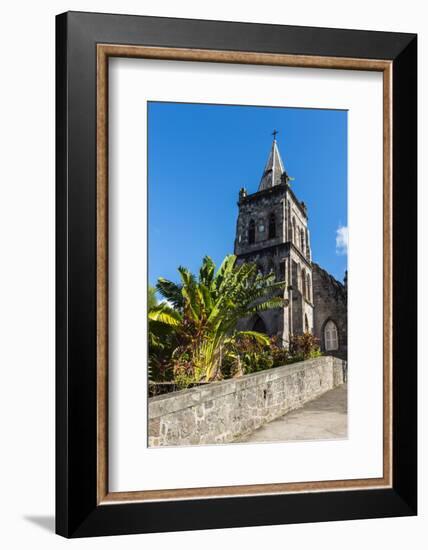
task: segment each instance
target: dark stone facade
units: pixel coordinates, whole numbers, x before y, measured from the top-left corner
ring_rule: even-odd
[[[284,346],[288,347],[291,336],[311,331],[319,340],[322,351],[347,359],[347,288],[312,261],[307,206],[299,200],[291,187],[292,178],[289,177],[282,162],[275,138],[257,192],[249,194],[244,187],[239,191],[238,212],[234,250],[238,263],[247,262],[255,263],[262,273],[275,273],[276,280],[285,282],[283,297],[288,306],[264,312],[252,318],[240,320],[239,329],[256,330],[279,338]]]
[[[343,358],[347,358],[347,291],[346,276],[344,284],[338,281],[326,271],[317,264],[312,263],[313,285],[314,315],[314,334],[320,341],[320,346],[322,351],[329,351],[330,354]],[[329,321],[333,322],[337,329],[338,350],[326,350],[326,326]]]

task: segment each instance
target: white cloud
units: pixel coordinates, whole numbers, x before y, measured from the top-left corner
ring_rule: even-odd
[[[336,232],[336,253],[339,255],[347,255],[348,251],[348,227],[346,226],[339,226]]]

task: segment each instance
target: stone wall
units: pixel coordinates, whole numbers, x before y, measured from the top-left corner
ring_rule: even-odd
[[[321,350],[325,352],[324,327],[328,320],[332,320],[336,324],[338,332],[338,340],[339,348],[336,352],[332,351],[327,352],[347,360],[347,287],[338,281],[318,265],[314,262],[312,267],[313,289],[314,317],[314,326],[313,330],[314,334],[320,341]]]
[[[262,425],[302,405],[344,382],[345,378],[346,362],[331,356],[323,356],[311,360],[275,368],[241,377],[155,397],[149,399],[149,446],[196,445],[231,442],[250,433]]]

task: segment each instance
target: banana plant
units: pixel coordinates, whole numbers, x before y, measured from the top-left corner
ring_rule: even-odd
[[[273,274],[264,275],[259,273],[256,265],[249,263],[237,264],[235,255],[229,255],[224,259],[218,271],[211,257],[205,256],[197,277],[184,267],[179,267],[180,283],[175,283],[160,277],[156,286],[157,290],[166,300],[149,310],[149,323],[166,327],[173,331],[179,344],[174,351],[171,360],[179,363],[185,358],[186,362],[191,364],[195,382],[203,381],[207,382],[221,378],[221,365],[226,354],[230,353],[236,339],[246,336],[264,345],[269,345],[269,337],[254,331],[237,331],[236,327],[239,319],[270,309],[283,306],[284,302],[282,296],[283,282],[276,282]]]

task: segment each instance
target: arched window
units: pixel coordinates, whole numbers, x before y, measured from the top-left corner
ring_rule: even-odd
[[[296,243],[296,239],[297,235],[296,234],[296,221],[294,217],[293,216],[292,225],[292,241],[295,245]]]
[[[300,229],[300,248],[303,253],[304,251],[304,233],[303,229]]]
[[[306,277],[306,286],[307,300],[310,301],[311,301],[311,279],[309,273],[308,273]]]
[[[338,343],[338,333],[336,324],[330,319],[326,324],[324,328],[324,337],[325,347],[326,351],[332,351],[337,350],[339,346]]]
[[[250,244],[254,244],[255,240],[255,224],[254,220],[250,220],[249,224],[248,235],[248,243]]]
[[[293,290],[298,290],[298,282],[299,284],[298,277],[298,267],[297,263],[293,260],[292,259],[291,270],[291,284],[293,288]]]
[[[306,276],[305,271],[303,268],[301,271],[301,281],[302,289],[301,289],[303,298],[304,297],[306,297]]]
[[[309,325],[308,321],[307,314],[305,314],[305,332],[308,333],[309,331]]]
[[[285,263],[283,260],[279,265],[279,281],[285,281]]]
[[[269,239],[272,239],[276,237],[276,223],[275,214],[273,213],[271,213],[269,217],[268,236]]]

